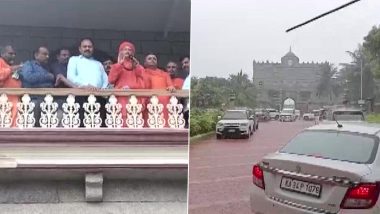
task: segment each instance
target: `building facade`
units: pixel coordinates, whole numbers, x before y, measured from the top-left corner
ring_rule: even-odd
[[[254,83],[258,88],[258,103],[260,107],[270,107],[278,109],[281,109],[283,100],[289,97],[296,101],[296,108],[304,112],[321,107],[325,105],[333,104],[335,97],[332,95],[324,96],[320,96],[317,89],[321,81],[323,70],[323,66],[327,66],[328,62],[319,63],[309,62],[303,62],[301,63],[299,59],[290,49],[288,53],[281,58],[281,62],[259,62],[253,61],[253,79]]]

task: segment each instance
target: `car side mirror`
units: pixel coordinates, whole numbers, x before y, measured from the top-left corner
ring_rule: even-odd
[[[221,118],[220,114],[218,117],[217,115],[217,119],[220,120]]]

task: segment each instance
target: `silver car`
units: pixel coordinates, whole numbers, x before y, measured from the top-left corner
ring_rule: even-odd
[[[380,188],[380,163],[379,146],[380,126],[366,123],[349,123],[345,124],[323,124],[306,129],[293,138],[287,145],[277,152],[266,156],[257,164],[253,166],[252,173],[253,182],[250,196],[251,208],[257,214],[272,214],[276,213],[289,214],[302,214],[307,213],[311,214],[322,213],[359,214],[380,213],[380,203],[378,199]]]

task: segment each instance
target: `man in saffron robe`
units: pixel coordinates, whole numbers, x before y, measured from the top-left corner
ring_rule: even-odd
[[[181,64],[181,69],[178,69],[176,63],[172,62],[169,62],[167,65],[167,70],[171,75],[172,81],[176,89],[181,90],[185,80],[189,75],[189,70],[190,58],[187,56],[183,57],[182,56],[180,60]],[[170,69],[170,66],[173,66],[173,63],[176,65],[174,72],[173,69]]]
[[[125,41],[120,44],[119,49],[118,59],[118,63],[112,65],[109,73],[108,80],[109,78],[109,83],[114,85],[114,88],[119,89],[144,89],[145,87],[144,80],[144,76],[145,70],[134,57],[135,52],[135,48],[133,44],[129,42]],[[124,126],[126,126],[125,121],[127,113],[126,110],[126,104],[128,103],[129,97],[118,97],[118,101],[122,106],[122,115]],[[144,102],[140,97],[139,102]]]
[[[174,92],[175,90],[174,84],[172,82],[170,75],[166,72],[158,68],[157,63],[157,57],[153,54],[149,54],[145,57],[145,61],[144,64],[147,75],[145,79],[146,88],[153,89],[165,89]],[[169,103],[170,97],[168,96],[161,96],[157,98],[159,98],[159,103],[163,104],[164,108],[163,112],[165,121],[165,126],[168,127],[168,115],[167,104]]]
[[[177,63],[173,62],[174,61],[169,61],[166,66],[166,70],[169,74],[172,80],[173,84],[175,88],[175,89],[180,90],[182,88],[183,82],[184,80],[177,75],[178,71],[178,67]]]
[[[19,69],[21,69],[22,65],[14,65],[15,61],[15,58],[16,54],[13,48],[9,45],[8,45],[4,47],[0,47],[0,87],[3,88],[21,88],[21,82],[18,78],[18,74],[17,73]],[[18,96],[12,95],[8,95],[8,101],[12,103],[11,117],[12,119],[12,127],[15,127],[17,114],[17,110]]]

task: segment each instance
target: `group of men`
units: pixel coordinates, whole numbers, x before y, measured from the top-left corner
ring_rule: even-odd
[[[190,60],[188,56],[181,59],[182,69],[178,69],[176,62],[168,62],[166,72],[158,67],[158,60],[156,55],[151,53],[146,56],[142,66],[135,56],[135,46],[131,43],[127,41],[121,43],[119,47],[117,63],[113,63],[108,60],[101,62],[97,60],[93,57],[94,51],[94,43],[91,38],[83,38],[79,44],[79,56],[71,56],[70,51],[65,48],[59,50],[56,57],[57,61],[49,65],[49,51],[47,47],[41,46],[34,53],[34,59],[19,65],[15,65],[15,58],[16,54],[12,46],[8,45],[0,48],[0,87],[5,88],[51,88],[55,87],[60,88],[81,88],[94,90],[110,88],[121,89],[166,89],[172,92],[179,89],[190,89],[189,64]],[[36,126],[39,126],[38,121],[40,114],[40,104],[43,100],[43,96],[31,96],[32,101],[36,104]],[[16,96],[8,96],[9,101],[13,103],[12,114],[13,127],[14,126],[17,113],[16,104],[19,98]],[[118,97],[118,101],[122,104],[122,115],[125,122],[126,115],[125,105],[128,103],[128,97]],[[163,96],[158,99],[165,106],[169,103],[169,97]],[[86,100],[86,97],[77,97],[77,102],[82,105]],[[98,97],[98,102],[104,107],[106,100],[102,97]],[[65,99],[64,97],[57,97],[56,100],[61,106]],[[105,110],[100,111],[103,122],[105,118]],[[140,101],[145,107],[148,100],[140,99]],[[167,122],[168,113],[165,107],[164,117]]]

